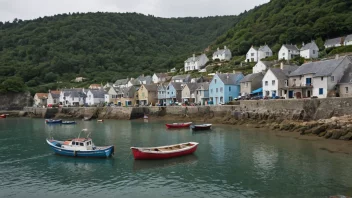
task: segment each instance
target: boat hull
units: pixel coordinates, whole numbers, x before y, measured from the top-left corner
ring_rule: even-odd
[[[193,154],[197,149],[198,144],[186,150],[181,151],[177,151],[170,153],[154,153],[144,152],[140,150],[137,148],[131,148],[135,160],[152,160],[167,159],[172,158],[179,157],[187,155]]]
[[[192,125],[191,128],[193,131],[199,131],[210,130],[212,126],[211,125],[209,126],[198,126]]]
[[[99,150],[85,151],[78,151],[63,149],[59,147],[56,146],[56,142],[54,141],[47,140],[47,142],[55,154],[64,156],[77,157],[83,157],[102,158],[106,158],[111,157],[114,153],[114,146],[109,146],[104,149]]]
[[[189,128],[191,124],[192,123],[189,123],[185,124],[166,124],[166,126],[168,129],[175,128]]]
[[[62,120],[46,120],[44,121],[48,124],[61,124],[62,122]]]
[[[67,121],[69,122],[62,122],[61,124],[65,125],[69,125],[76,124],[76,122],[74,121],[70,122],[72,121]]]
[[[0,118],[6,118],[6,116],[7,115],[4,114],[0,115]]]

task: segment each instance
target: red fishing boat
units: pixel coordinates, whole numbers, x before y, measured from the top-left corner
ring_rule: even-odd
[[[193,122],[189,122],[185,123],[178,123],[166,124],[166,127],[169,128],[188,128],[192,123]]]
[[[156,147],[131,147],[134,157],[134,159],[139,160],[148,159],[146,160],[159,159],[164,159],[182,156],[191,154],[195,152],[199,143],[195,142],[187,142],[189,143],[184,143],[172,145]]]
[[[2,114],[1,113],[0,118],[6,118],[6,114]]]

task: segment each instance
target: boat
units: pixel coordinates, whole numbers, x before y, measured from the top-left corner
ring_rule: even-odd
[[[101,120],[97,120],[97,122],[104,122],[104,120],[102,118]]]
[[[86,121],[90,121],[92,119],[88,117],[84,117],[83,120]]]
[[[191,129],[194,131],[203,130],[207,130],[211,129],[212,125],[213,124],[202,124],[200,125],[191,125]]]
[[[61,118],[60,120],[47,119],[44,121],[48,124],[61,124],[62,122]]]
[[[147,119],[150,118],[146,115],[145,114],[143,118],[145,119]]]
[[[8,116],[5,114],[1,114],[0,116],[0,120],[2,118],[6,118]]]
[[[62,121],[62,124],[66,125],[75,124],[76,124],[76,121]]]
[[[186,128],[191,127],[189,126],[193,123],[191,122],[188,122],[184,123],[178,123],[166,124],[166,127],[169,128]]]
[[[176,157],[178,157],[191,154],[195,152],[199,143],[195,142],[189,142],[187,143],[183,143],[179,144],[171,145],[156,147],[131,147],[132,152],[135,160],[149,160],[162,159],[166,159]]]
[[[79,138],[70,139],[63,141],[56,140],[52,139],[46,139],[46,140],[48,144],[55,153],[56,154],[65,156],[80,157],[94,157],[98,158],[99,157],[104,158],[111,157],[114,153],[114,146],[95,146],[91,138],[81,138],[77,137]]]

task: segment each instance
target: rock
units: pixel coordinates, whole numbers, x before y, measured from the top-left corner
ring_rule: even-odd
[[[316,134],[320,134],[320,133],[325,131],[327,129],[327,125],[320,125],[322,126],[318,126],[312,129],[311,130],[312,133],[318,135]]]
[[[352,132],[348,132],[345,136],[341,137],[340,140],[342,138],[344,140],[352,140]]]
[[[346,129],[345,128],[342,132],[341,136],[343,136],[347,135],[349,131]]]
[[[325,132],[327,133],[323,136],[327,139],[331,137],[333,133],[330,131],[329,132]]]
[[[339,139],[341,137],[342,131],[343,130],[337,129],[330,131],[332,132],[332,136],[329,138],[334,139]]]
[[[327,132],[325,130],[323,133],[322,131],[319,135],[319,137],[321,137],[325,136]]]

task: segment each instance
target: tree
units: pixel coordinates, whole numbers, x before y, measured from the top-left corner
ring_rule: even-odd
[[[22,78],[13,76],[15,77],[10,77],[5,80],[2,84],[2,85],[1,89],[6,92],[23,92],[25,89],[25,85]]]

